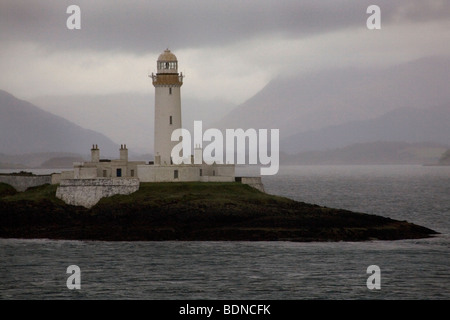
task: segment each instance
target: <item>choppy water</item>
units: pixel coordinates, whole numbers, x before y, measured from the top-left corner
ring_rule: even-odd
[[[307,202],[377,214],[424,225],[442,233],[439,237],[418,240],[323,243],[259,242],[106,242],[0,239],[0,299],[51,299],[55,298],[104,299],[357,299],[449,299],[450,261],[450,167],[392,166],[298,166],[282,168],[277,176],[263,177],[266,191]],[[369,290],[366,285],[368,266],[376,264],[381,268],[381,290]],[[74,264],[81,268],[81,290],[68,290],[66,268]]]

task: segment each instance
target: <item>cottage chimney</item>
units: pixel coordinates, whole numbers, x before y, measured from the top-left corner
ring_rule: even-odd
[[[202,164],[203,162],[203,151],[200,145],[195,145],[194,150],[194,162],[192,163],[198,164]]]
[[[154,158],[154,165],[161,165],[161,157],[158,153]]]
[[[120,159],[121,161],[125,161],[128,162],[128,150],[126,146],[127,145],[121,145],[120,152]]]
[[[97,145],[93,145],[91,151],[91,162],[99,162],[100,158],[100,150],[99,150]]]

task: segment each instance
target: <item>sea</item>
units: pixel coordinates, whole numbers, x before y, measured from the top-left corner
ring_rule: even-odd
[[[343,166],[282,166],[277,175],[262,177],[266,192],[305,202],[336,208],[341,208],[403,220],[431,228],[441,234],[431,238],[410,240],[351,242],[206,242],[165,241],[161,242],[121,242],[0,239],[0,299],[76,299],[199,300],[379,300],[448,300],[450,296],[450,167],[410,165],[376,166],[371,165]],[[79,280],[80,289],[68,289],[68,279],[73,276],[68,266],[78,266],[80,271],[72,284]],[[254,168],[238,168],[238,174],[250,175],[258,173]],[[375,278],[368,266],[378,266],[378,271]],[[378,288],[373,288],[369,283],[378,283]]]

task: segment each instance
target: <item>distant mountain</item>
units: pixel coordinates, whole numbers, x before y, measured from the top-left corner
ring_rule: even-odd
[[[27,167],[19,164],[6,162],[1,162],[0,160],[0,169],[23,169]]]
[[[384,69],[370,69],[338,68],[305,75],[282,77],[275,79],[254,96],[234,109],[213,126],[221,128],[280,128],[280,137],[285,138],[300,133],[355,121],[372,119],[402,107],[425,109],[434,106],[448,104],[450,100],[450,92],[448,88],[450,69],[450,58],[442,57],[429,57]],[[412,134],[417,134],[412,130],[408,130]]]
[[[70,153],[66,152],[31,153],[15,155],[0,154],[0,169],[30,168],[46,168],[50,169],[65,168],[70,168],[73,166],[73,162],[89,161],[91,156],[89,150],[83,154]],[[129,157],[130,161],[149,161],[153,160],[153,154],[137,154],[129,151]],[[116,154],[107,158],[114,159],[119,159],[119,154],[117,151]]]
[[[379,141],[377,142],[359,143],[344,147],[331,150],[321,151],[307,151],[292,155],[284,153],[280,155],[280,163],[283,165],[340,165],[342,164],[363,165],[408,164],[436,164],[443,152],[448,146],[431,143],[383,142]]]
[[[66,158],[67,159],[78,159],[73,161],[80,161],[82,158],[85,161],[91,157],[87,152],[85,155],[70,153],[48,152],[50,153],[30,153],[14,155],[10,155],[0,154],[0,168],[8,169],[21,168],[51,168],[44,164],[52,159]],[[72,167],[72,162],[70,165],[64,168]],[[56,167],[50,167],[53,168],[58,168]]]
[[[61,117],[45,111],[26,101],[18,99],[12,95],[4,91],[0,90],[0,153],[14,155],[32,153],[63,152],[67,152],[81,154],[88,154],[92,144],[97,144],[101,150],[101,154],[106,156],[118,154],[119,145],[104,135],[92,130],[85,129]],[[88,117],[88,114],[83,115]]]
[[[66,156],[64,157],[57,157],[51,158],[43,162],[40,166],[40,168],[56,169],[67,168],[72,168],[74,162],[79,162],[86,161],[86,159],[81,157],[73,156]]]
[[[450,146],[450,103],[442,106],[425,109],[400,108],[384,115],[371,120],[355,121],[335,126],[329,126],[318,130],[314,130],[295,134],[280,141],[281,150],[291,154],[297,153],[301,151],[333,149],[342,147],[357,143],[380,141],[400,141],[412,143],[427,142],[432,142]]]
[[[149,86],[149,94],[131,93],[121,93],[105,95],[91,95],[47,96],[36,97],[31,100],[34,104],[47,111],[65,118],[83,127],[92,128],[121,143],[127,144],[129,151],[144,154],[153,152],[154,132],[154,93]],[[219,119],[236,106],[229,103],[218,100],[207,101],[185,98],[182,92],[182,124],[185,129],[192,130],[194,120],[202,120],[205,125],[209,124]]]

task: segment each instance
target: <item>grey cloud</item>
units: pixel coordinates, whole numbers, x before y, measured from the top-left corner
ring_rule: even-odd
[[[375,1],[352,1],[338,0],[316,1],[286,0],[282,1],[266,0],[228,0],[222,1],[208,0],[158,1],[93,1],[83,0],[77,1],[82,13],[82,30],[71,31],[66,28],[66,8],[74,2],[47,0],[37,1],[3,0],[0,6],[0,41],[27,41],[38,42],[50,50],[71,50],[89,48],[95,50],[110,50],[140,53],[159,52],[162,46],[169,46],[175,49],[203,46],[218,46],[272,33],[298,38],[355,26],[364,26],[367,18],[366,8]],[[381,7],[383,24],[392,21],[425,21],[450,17],[450,3],[441,1],[403,1],[377,0],[377,4]]]

